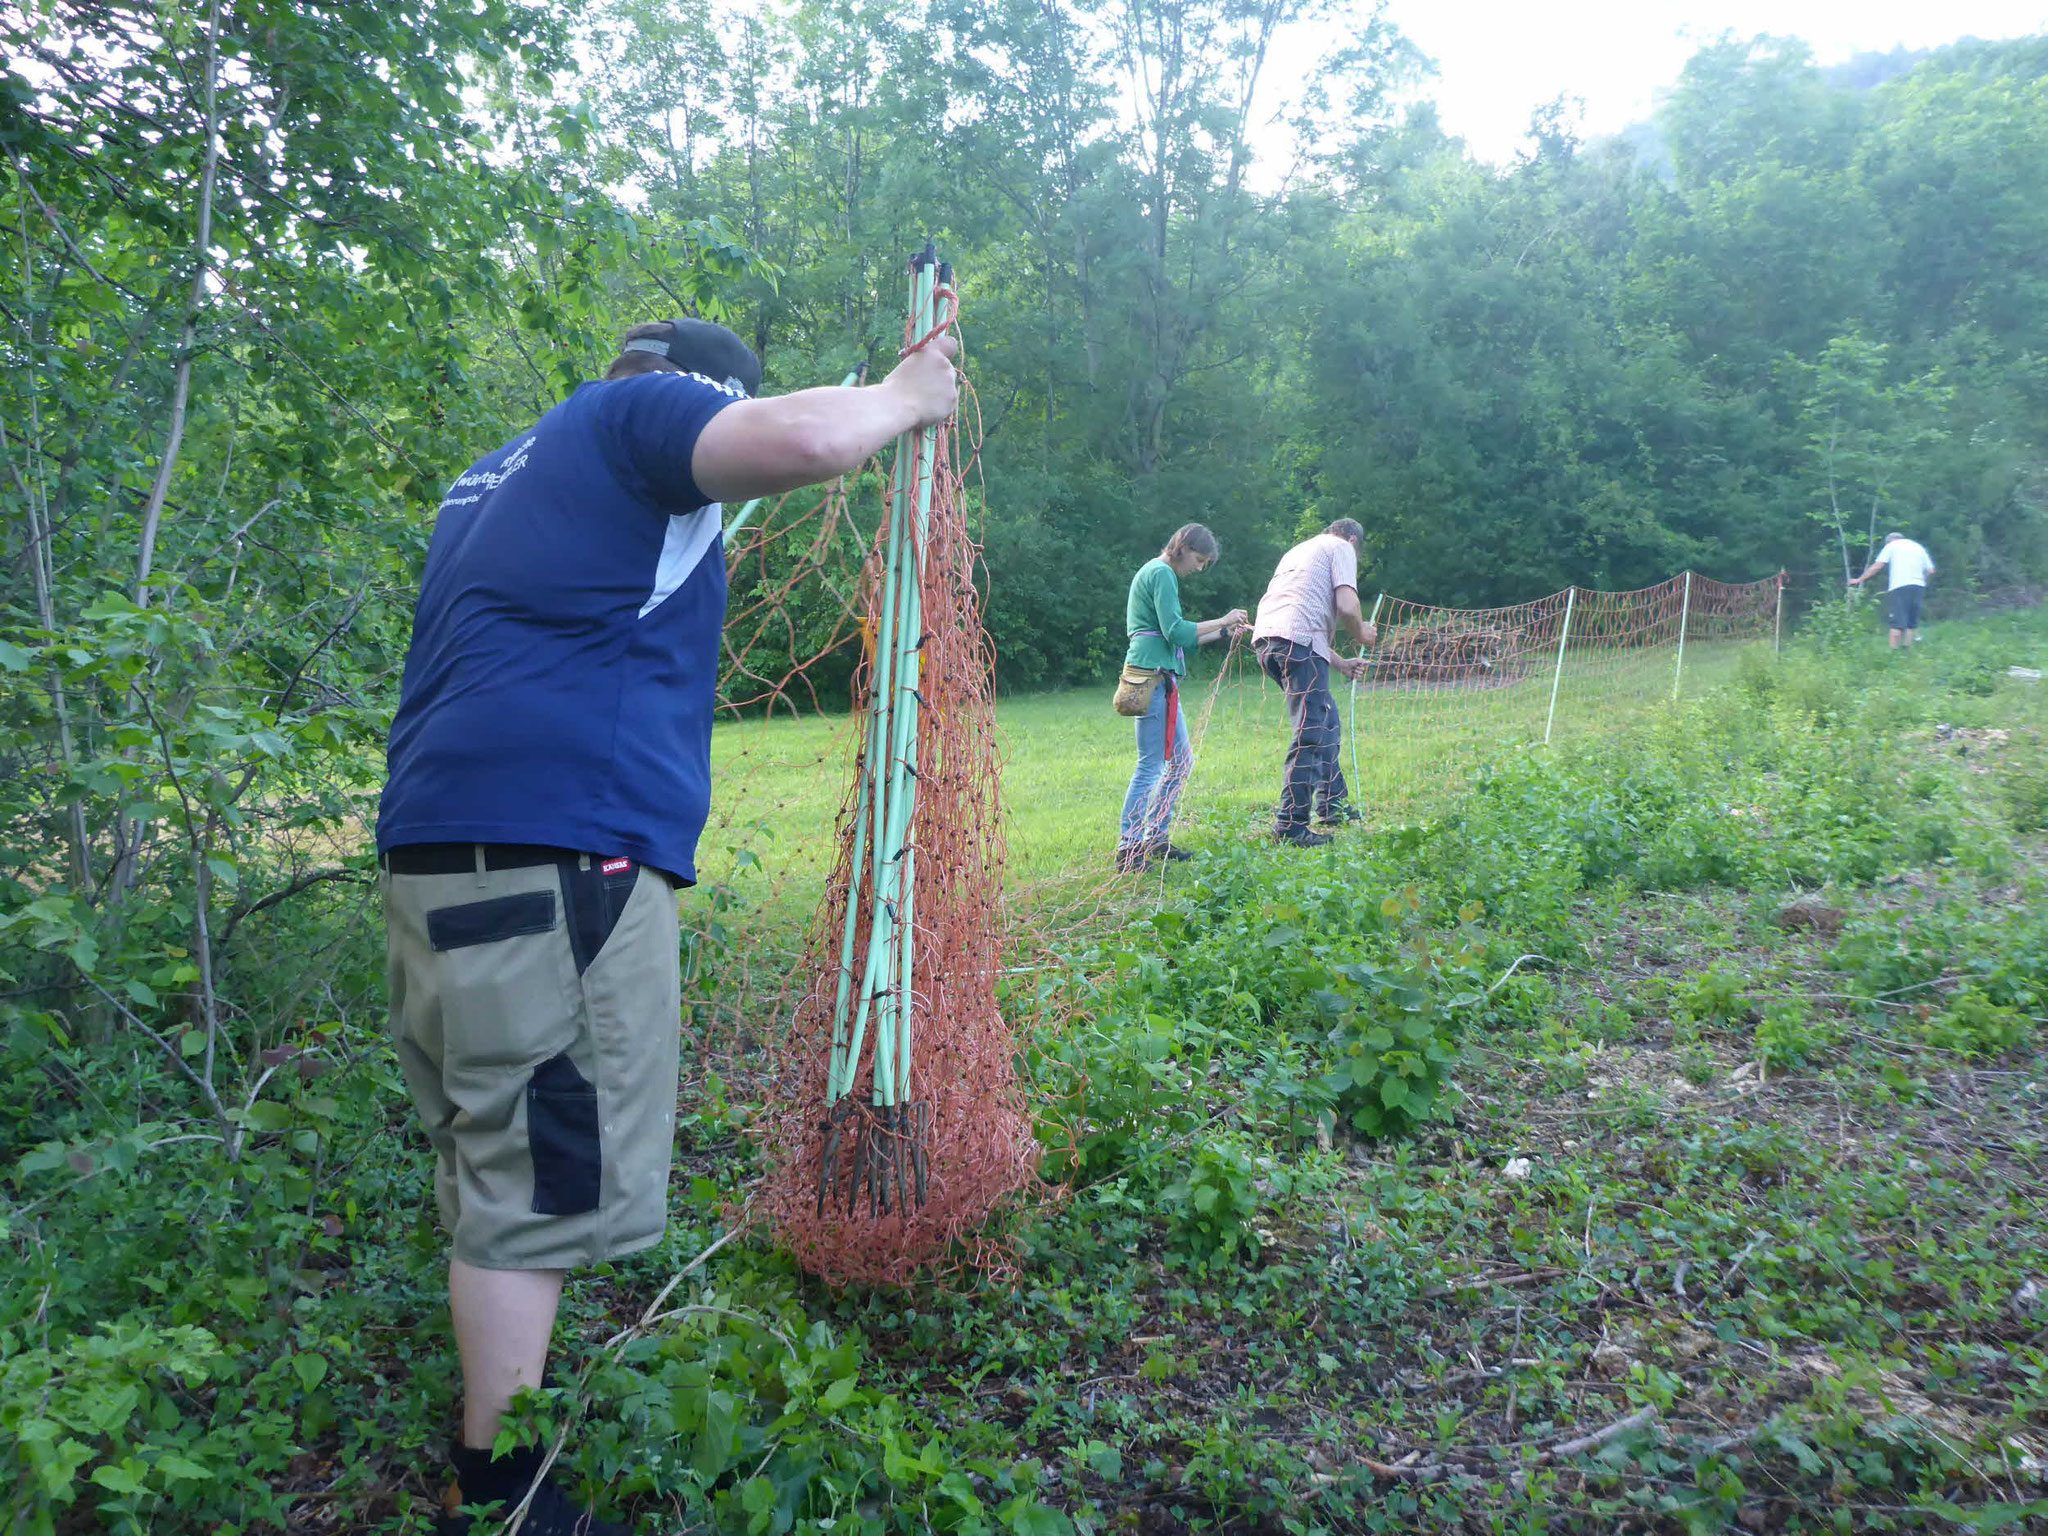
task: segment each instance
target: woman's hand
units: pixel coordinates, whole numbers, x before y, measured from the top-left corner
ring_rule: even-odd
[[[1231,637],[1241,628],[1250,624],[1244,609],[1234,609],[1225,615],[1196,622],[1198,644],[1208,644],[1218,639]]]

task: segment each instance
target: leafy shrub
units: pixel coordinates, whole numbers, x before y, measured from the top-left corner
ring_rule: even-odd
[[[1333,1129],[1336,1121],[1336,1103],[1331,1086],[1314,1067],[1309,1052],[1300,1042],[1290,1039],[1262,1049],[1243,1077],[1242,1113],[1248,1124],[1290,1143]]]
[[[1958,995],[1947,1009],[1925,1020],[1916,1033],[1933,1048],[1970,1057],[1997,1056],[2023,1043],[2032,1031],[2032,1020],[2012,1007],[1993,1002],[1980,991],[1971,988]]]
[[[1932,718],[1930,695],[1924,687],[1898,688],[1870,689],[1855,712],[1853,728],[1871,737],[1891,738],[1913,727],[1925,724]]]
[[[1715,1149],[1724,1166],[1740,1169],[1745,1177],[1762,1182],[1779,1182],[1792,1171],[1810,1168],[1815,1160],[1814,1154],[1790,1131],[1774,1125],[1758,1125],[1732,1130],[1715,1130],[1702,1139]]]
[[[1209,1138],[1198,1144],[1187,1161],[1185,1173],[1160,1192],[1159,1202],[1168,1219],[1170,1250],[1201,1269],[1225,1263],[1237,1254],[1255,1252],[1261,1243],[1253,1220],[1260,1206],[1259,1165],[1248,1145],[1241,1138],[1225,1134]],[[1285,1171],[1275,1166],[1270,1171],[1276,1193],[1285,1194],[1291,1181]]]
[[[1495,989],[1488,1005],[1488,1018],[1491,1023],[1531,1027],[1539,1027],[1545,1024],[1556,1001],[1556,985],[1547,978],[1524,971],[1508,978]]]
[[[1882,606],[1868,601],[1868,594],[1850,593],[1842,600],[1827,598],[1817,602],[1805,617],[1800,627],[1800,638],[1810,647],[1829,657],[1839,657],[1845,654],[1861,654],[1882,629]]]
[[[1940,688],[1948,692],[1969,697],[1989,697],[1996,693],[2002,680],[2004,667],[1990,655],[1974,648],[1966,650],[1938,653],[1935,659],[1933,682]]]
[[[2013,830],[2023,833],[2048,829],[2048,742],[2044,742],[2039,732],[2028,732],[2024,739],[2016,739],[1998,767],[1995,780],[2000,804]]]
[[[1829,959],[1833,966],[1861,984],[1871,996],[1890,997],[1942,977],[1958,954],[1963,941],[1960,919],[1943,906],[1905,920],[1881,919],[1856,923],[1845,929]]]
[[[1339,968],[1339,987],[1325,994],[1325,1005],[1336,1021],[1326,1034],[1331,1064],[1323,1079],[1338,1112],[1355,1131],[1373,1138],[1406,1134],[1438,1112],[1446,1078],[1457,1057],[1453,1011],[1480,1001],[1473,991],[1446,998],[1423,977],[1356,965]]]
[[[1053,1155],[1053,1173],[1083,1183],[1142,1164],[1162,1140],[1193,1130],[1200,1121],[1190,1090],[1192,1079],[1175,1023],[1162,1014],[1147,1012],[1134,1017],[1117,1012],[1038,1044],[1032,1051],[1033,1075],[1056,1097],[1038,1120],[1038,1137]]]
[[[1497,921],[1535,927],[1557,917],[1572,892],[1626,868],[1637,829],[1626,797],[1584,770],[1593,764],[1526,755],[1490,763],[1477,777],[1469,805],[1454,815],[1433,853],[1450,881],[1446,894],[1455,902],[1480,901]]]
[[[1872,998],[1910,1000],[1913,993],[1949,975],[1967,977],[1986,1001],[2028,1015],[2039,1014],[2048,1003],[2048,913],[2041,910],[2037,893],[2034,906],[2019,916],[1996,913],[1986,916],[1955,904],[1945,904],[1902,919],[1883,919],[1854,925],[1844,932],[1831,958],[1833,964],[1860,984]]]
[[[1804,997],[1790,996],[1775,999],[1765,1005],[1754,1039],[1760,1069],[1765,1075],[1807,1065],[1840,1041],[1835,1021],[1825,1016],[1815,1017]]]
[[[2023,919],[1990,926],[1973,936],[1970,970],[1983,972],[1980,988],[1992,1000],[2036,1017],[2048,1011],[2048,908],[2044,908],[2042,893],[2036,890],[2033,907]]]
[[[1718,962],[1706,969],[1689,975],[1676,990],[1673,1003],[1699,1021],[1734,1022],[1746,1017],[1750,1010],[1740,974],[1724,963]]]
[[[1636,1021],[1627,1008],[1621,1004],[1595,998],[1585,1004],[1578,1022],[1578,1030],[1585,1039],[1596,1042],[1618,1043],[1630,1039],[1636,1031]]]
[[[1766,706],[1778,694],[1784,674],[1780,658],[1758,647],[1752,647],[1744,650],[1739,659],[1734,685],[1753,707]]]
[[[571,1435],[573,1473],[617,1497],[658,1498],[702,1529],[765,1536],[828,1526],[833,1515],[856,1501],[905,1512],[898,1521],[863,1523],[863,1530],[907,1529],[914,1509],[917,1529],[981,1536],[999,1530],[1072,1535],[1065,1518],[1030,1496],[1034,1467],[947,1453],[909,1430],[899,1403],[864,1380],[860,1336],[810,1318],[787,1274],[772,1264],[767,1270],[728,1274],[723,1287],[680,1301],[677,1323],[632,1341],[588,1368],[584,1386],[604,1411],[582,1418]],[[546,1443],[575,1402],[571,1391],[522,1392],[500,1435],[500,1443]]]
[[[218,1339],[205,1329],[121,1322],[53,1347],[22,1347],[10,1335],[0,1334],[0,1464],[10,1468],[8,1504],[13,1516],[9,1529],[31,1536],[49,1536],[76,1518],[65,1514],[83,1501],[97,1513],[96,1529],[135,1535],[157,1528],[166,1513],[208,1506],[222,1514],[220,1499],[231,1495],[254,1515],[273,1501],[248,1489],[249,1477],[283,1467],[286,1437],[265,1428],[277,1415],[252,1412],[245,1423],[223,1414],[214,1424],[189,1412],[190,1392],[232,1379],[238,1372]]]
[[[1850,682],[1836,669],[1809,663],[1788,667],[1779,690],[1779,696],[1793,714],[1808,724],[1826,724],[1846,712],[1854,695]]]

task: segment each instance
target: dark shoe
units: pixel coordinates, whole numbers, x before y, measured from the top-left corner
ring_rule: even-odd
[[[1186,851],[1168,842],[1151,845],[1146,852],[1152,861],[1182,862],[1190,860],[1193,856]]]
[[[1303,829],[1294,831],[1282,832],[1277,834],[1279,842],[1293,847],[1310,848],[1326,845],[1332,841],[1330,835]]]
[[[443,1512],[435,1519],[435,1536],[467,1536],[477,1522],[460,1510],[465,1506],[495,1506],[494,1515],[504,1519],[524,1499],[545,1456],[537,1447],[523,1447],[501,1458],[458,1444],[450,1448],[455,1481],[443,1496]],[[598,1519],[592,1511],[579,1506],[549,1477],[536,1488],[521,1529],[523,1536],[633,1536],[629,1527]]]
[[[1154,856],[1152,848],[1134,845],[1127,845],[1117,849],[1115,857],[1115,868],[1122,873],[1132,873],[1141,872],[1149,866]]]
[[[1345,801],[1323,811],[1317,819],[1323,824],[1335,826],[1359,824],[1364,821],[1363,813],[1353,804]]]

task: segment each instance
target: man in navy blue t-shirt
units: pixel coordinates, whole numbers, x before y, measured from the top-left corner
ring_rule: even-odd
[[[900,433],[948,418],[957,402],[950,337],[911,354],[876,388],[820,388],[759,400],[760,363],[728,329],[679,319],[634,327],[609,370],[459,476],[440,506],[421,587],[378,823],[394,1044],[436,1154],[436,1198],[452,1239],[450,1303],[465,1392],[444,1532],[470,1528],[459,1507],[516,1503],[539,1478],[523,1528],[531,1536],[614,1533],[540,1475],[537,1453],[489,1454],[513,1393],[540,1383],[565,1272],[650,1247],[663,1232],[677,1080],[680,995],[675,887],[691,883],[710,790],[709,743],[726,592],[720,502],[780,493],[849,472]]]

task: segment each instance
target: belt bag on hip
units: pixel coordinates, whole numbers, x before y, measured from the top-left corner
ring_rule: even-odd
[[[1149,712],[1155,691],[1164,675],[1164,669],[1124,665],[1113,699],[1113,708],[1118,715],[1128,717],[1143,717]]]

